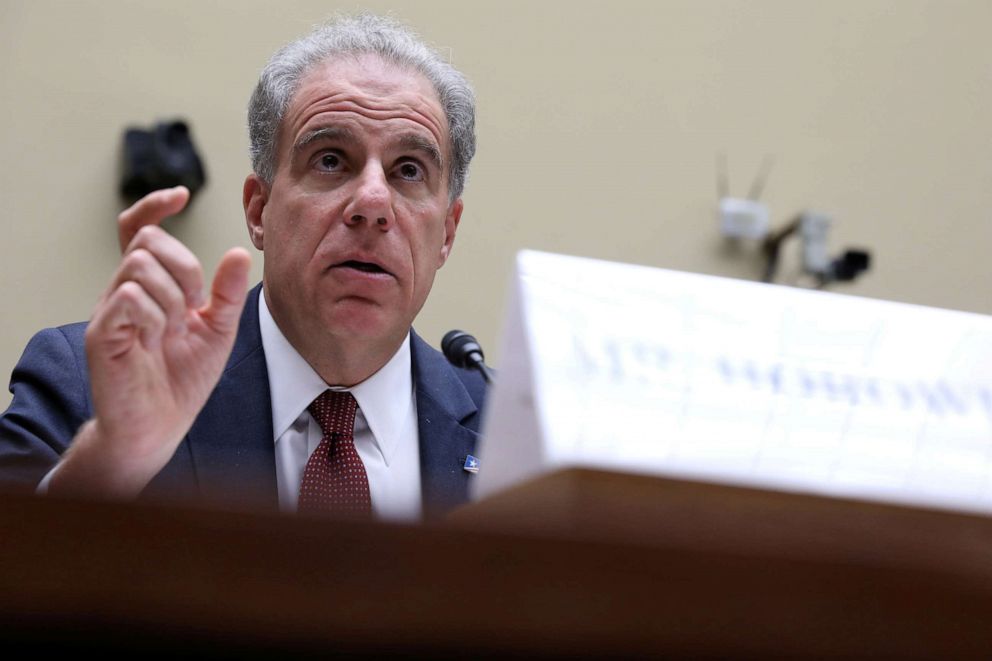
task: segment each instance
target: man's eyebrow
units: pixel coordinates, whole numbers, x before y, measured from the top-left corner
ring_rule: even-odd
[[[323,127],[306,132],[297,140],[294,146],[294,151],[299,151],[304,149],[311,144],[318,141],[324,141],[355,142],[354,134],[348,129],[343,127]]]
[[[403,135],[400,139],[400,145],[407,149],[419,151],[426,154],[439,170],[443,171],[444,165],[440,151],[435,143],[418,134],[413,133]]]

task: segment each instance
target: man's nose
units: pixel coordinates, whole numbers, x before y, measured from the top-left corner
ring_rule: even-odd
[[[350,226],[356,226],[364,223],[378,227],[381,231],[388,231],[394,222],[394,218],[391,201],[391,192],[384,172],[379,164],[371,163],[363,170],[353,196],[345,210],[344,217],[345,223]]]

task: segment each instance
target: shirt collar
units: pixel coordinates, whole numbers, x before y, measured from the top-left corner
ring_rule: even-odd
[[[268,310],[264,293],[258,297],[260,330],[267,368],[271,395],[274,442],[289,429],[313,400],[329,387],[283,335]],[[373,438],[387,465],[401,439],[403,424],[413,403],[413,391],[411,367],[410,337],[408,333],[398,350],[383,367],[364,381],[350,388],[332,388],[352,392],[372,434]]]

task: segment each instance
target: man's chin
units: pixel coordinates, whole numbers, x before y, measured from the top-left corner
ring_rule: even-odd
[[[387,306],[378,302],[358,297],[348,297],[335,302],[333,309],[327,311],[322,317],[329,336],[341,340],[358,339],[364,342],[374,341],[380,338],[385,341],[391,338],[404,336],[409,329],[410,321],[398,317],[395,306]]]

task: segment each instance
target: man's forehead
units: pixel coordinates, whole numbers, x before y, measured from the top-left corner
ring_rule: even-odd
[[[306,97],[354,93],[365,95],[374,100],[427,105],[444,119],[444,112],[437,92],[433,85],[423,73],[413,68],[389,61],[375,54],[333,56],[311,66],[303,76],[288,104],[289,108],[306,101]]]
[[[334,56],[314,65],[304,76],[289,103],[281,131],[289,130],[291,142],[295,145],[320,126],[310,126],[311,120],[318,123],[327,123],[321,115],[339,110],[348,110],[372,120],[406,118],[422,125],[441,143],[438,147],[447,147],[449,138],[447,119],[433,84],[420,72],[389,61],[375,54],[362,54],[357,56]]]

